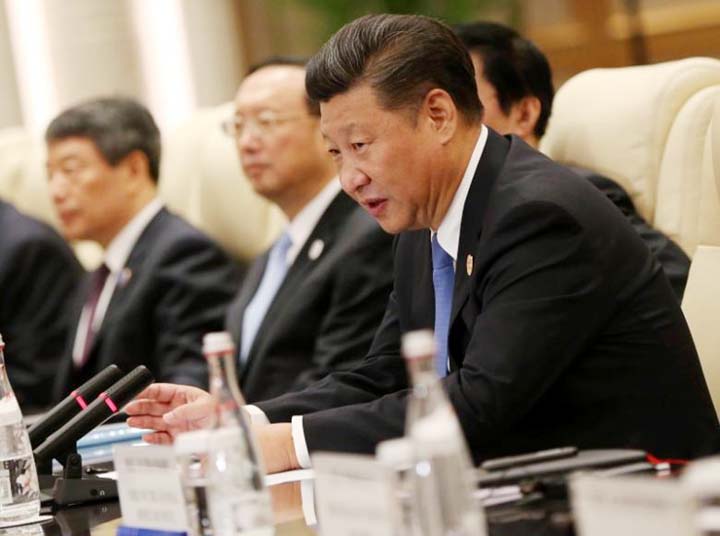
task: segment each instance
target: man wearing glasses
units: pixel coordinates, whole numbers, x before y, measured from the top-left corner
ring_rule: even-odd
[[[351,368],[362,359],[382,318],[392,282],[391,238],[341,190],[334,164],[327,151],[319,127],[319,107],[308,102],[304,86],[304,61],[286,58],[276,58],[254,67],[241,84],[235,100],[235,116],[223,124],[224,132],[234,136],[244,172],[256,192],[278,205],[290,222],[273,246],[252,265],[227,315],[226,325],[237,343],[240,383],[246,399],[251,402],[267,399],[289,391],[300,389],[333,371]]]

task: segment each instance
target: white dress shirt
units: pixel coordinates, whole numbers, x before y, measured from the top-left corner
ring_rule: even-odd
[[[332,202],[341,191],[341,186],[338,178],[333,178],[287,225],[286,230],[292,242],[292,244],[287,253],[287,262],[289,267],[293,263],[322,216]]]
[[[133,217],[113,239],[104,252],[103,262],[108,268],[110,272],[99,297],[93,318],[93,331],[97,334],[107,311],[108,306],[119,280],[130,277],[124,271],[127,260],[138,239],[149,223],[160,211],[164,205],[160,199],[155,197]],[[81,365],[90,312],[87,305],[82,310],[73,347],[73,360],[76,365]]]

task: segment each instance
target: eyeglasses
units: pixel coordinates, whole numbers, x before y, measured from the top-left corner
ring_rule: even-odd
[[[306,114],[290,114],[284,115],[276,113],[272,111],[264,111],[254,116],[241,117],[237,116],[223,121],[221,125],[223,132],[229,136],[236,137],[240,137],[251,126],[258,135],[265,136],[271,133],[281,124],[292,121],[309,118],[310,116]]]

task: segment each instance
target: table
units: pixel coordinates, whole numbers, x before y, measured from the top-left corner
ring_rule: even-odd
[[[527,501],[514,504],[491,507],[486,512],[490,528],[489,532],[490,536],[573,536],[572,520],[569,514],[567,501],[560,499],[551,500],[535,497]],[[0,536],[73,536],[114,536],[117,527],[121,522],[119,504],[115,501],[66,508],[55,512],[55,520],[41,525],[42,532],[13,529],[0,530]],[[299,483],[288,483],[271,487],[271,495],[277,523],[276,536],[313,536],[317,533],[304,523],[300,495]]]

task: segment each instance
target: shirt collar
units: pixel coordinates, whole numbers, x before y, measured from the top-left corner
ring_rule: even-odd
[[[486,144],[488,136],[488,129],[482,124],[479,136],[466,168],[462,179],[456,191],[452,201],[446,214],[437,230],[438,241],[443,250],[446,251],[456,262],[464,205],[477,167],[480,160]]]
[[[163,208],[164,204],[159,198],[155,197],[138,212],[113,239],[106,249],[104,256],[104,263],[109,269],[111,273],[118,273],[123,269],[132,250],[141,234],[150,222],[159,212]]]
[[[292,264],[312,232],[325,211],[341,190],[339,179],[336,177],[329,181],[327,185],[307,204],[303,208],[287,225],[286,230],[292,241],[292,245],[288,251],[286,258],[288,265]]]

